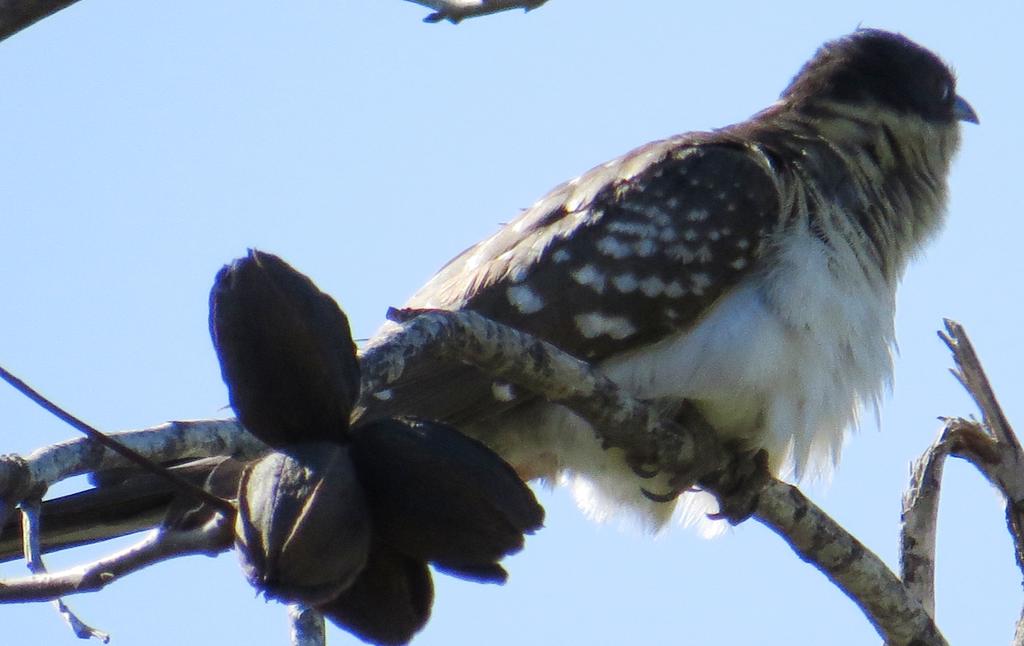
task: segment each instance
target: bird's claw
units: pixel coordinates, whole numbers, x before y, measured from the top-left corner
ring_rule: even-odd
[[[661,494],[652,492],[649,490],[642,487],[639,489],[644,497],[656,503],[669,503],[673,501],[686,490],[683,489],[673,489],[667,493]]]
[[[659,474],[659,470],[655,467],[649,467],[643,464],[637,463],[631,463],[629,466],[633,473],[638,477],[642,479],[650,479]]]
[[[760,492],[772,478],[768,465],[768,454],[763,448],[755,453],[737,451],[727,467],[702,479],[701,484],[714,493],[718,501],[719,511],[707,515],[711,520],[725,520],[734,525],[738,524],[751,516],[757,509]]]

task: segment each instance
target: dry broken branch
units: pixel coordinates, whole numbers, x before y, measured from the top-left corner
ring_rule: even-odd
[[[962,326],[954,321],[945,320],[946,330],[939,334],[953,354],[955,366],[952,373],[967,391],[982,412],[983,423],[959,418],[948,418],[938,438],[914,465],[910,484],[904,497],[901,538],[901,555],[902,577],[907,588],[934,615],[935,548],[938,503],[944,462],[949,455],[961,458],[971,463],[999,490],[1006,500],[1007,525],[1014,542],[1018,566],[1024,571],[1024,476],[1021,445],[1001,408],[973,347]],[[1015,644],[1024,644],[1024,613],[1017,623]]]

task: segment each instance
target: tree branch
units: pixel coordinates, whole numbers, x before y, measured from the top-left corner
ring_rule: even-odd
[[[796,487],[776,480],[761,492],[758,507],[754,517],[780,535],[803,560],[814,565],[850,597],[862,610],[889,646],[900,644],[937,645],[947,643],[924,608],[882,560],[803,495]]]
[[[521,9],[528,11],[539,7],[547,2],[547,0],[407,0],[407,1],[433,9],[433,13],[424,18],[424,22],[435,23],[445,20],[455,24],[467,18],[477,17],[515,9]]]
[[[590,422],[606,444],[637,454],[651,455],[658,468],[673,473],[688,473],[687,479],[701,477],[725,465],[727,455],[717,436],[703,425],[681,427],[660,419],[651,407],[625,393],[593,367],[533,337],[470,312],[428,311],[393,312],[390,317],[403,325],[363,352],[363,397],[377,396],[418,362],[454,358],[474,365],[492,377],[503,379],[569,407]],[[814,565],[840,587],[858,605],[890,646],[914,643],[939,646],[947,643],[924,608],[882,561],[794,487],[772,478],[758,496],[753,516],[784,538],[802,559]]]
[[[626,394],[613,382],[597,370],[548,343],[470,311],[455,312],[439,310],[391,310],[388,317],[403,325],[365,349],[362,355],[362,399],[379,396],[411,367],[438,360],[463,361],[474,365],[493,377],[508,381],[572,410],[589,421],[597,429],[605,447],[619,448],[636,461],[646,463],[678,476],[681,487],[689,486],[703,476],[724,466],[727,455],[713,430],[699,419],[684,427],[664,418],[651,407]]]
[[[530,390],[570,408],[591,422],[606,446],[618,448],[669,473],[681,474],[677,482],[692,482],[727,465],[729,454],[711,429],[700,422],[683,426],[661,419],[653,408],[625,393],[599,371],[544,342],[470,312],[410,311],[392,313],[404,323],[362,353],[362,398],[378,396],[412,366],[441,358],[461,360],[476,366],[489,375]],[[858,603],[876,629],[892,646],[914,643],[936,646],[946,644],[928,614],[882,561],[790,485],[771,478],[756,495],[755,517],[785,538],[801,558],[815,565]],[[234,421],[174,423],[150,430],[119,434],[139,452],[157,460],[231,454],[257,455],[265,449]],[[12,582],[0,589],[0,600],[44,598],[103,586],[102,573],[124,574],[135,566],[198,549],[210,549],[210,541],[158,548],[145,541],[132,552],[59,575]],[[10,486],[0,492],[10,502],[12,491],[32,490],[32,486],[119,463],[100,449],[78,440],[38,451],[24,460],[0,461],[0,483]],[[29,475],[20,480],[12,475],[23,471]],[[12,584],[21,596],[12,596]],[[223,550],[224,543],[213,544]]]
[[[291,646],[323,646],[326,642],[324,616],[318,611],[295,604],[288,606],[288,613],[290,628],[290,640]]]
[[[43,562],[40,546],[40,504],[38,500],[23,501],[21,505],[23,520],[23,531],[25,559],[31,572],[35,574],[45,574],[47,570]],[[110,635],[86,624],[58,597],[52,601],[55,608],[77,637],[81,639],[95,638],[105,643],[109,643]]]
[[[99,590],[119,578],[166,559],[197,554],[216,555],[231,548],[233,544],[233,521],[217,513],[212,521],[197,529],[187,530],[156,529],[140,542],[126,549],[88,564],[78,566],[56,573],[41,573],[26,577],[3,580],[0,584],[0,603],[53,600],[66,595]]]
[[[243,429],[236,420],[205,420],[201,421],[175,421],[145,429],[113,433],[109,435],[136,452],[155,462],[168,462],[185,458],[198,458],[219,455],[228,455],[244,459],[254,458],[264,453],[268,448]],[[0,500],[12,505],[28,497],[29,491],[39,496],[52,484],[74,476],[126,466],[130,463],[87,438],[77,438],[42,448],[25,457],[9,455],[0,456]]]

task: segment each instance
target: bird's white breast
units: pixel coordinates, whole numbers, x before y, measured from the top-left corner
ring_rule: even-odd
[[[860,407],[875,404],[890,376],[893,333],[894,286],[867,278],[850,260],[813,236],[791,233],[777,243],[771,271],[754,274],[720,299],[695,326],[648,346],[611,358],[601,366],[608,376],[643,399],[694,400],[713,426],[725,435],[745,439],[751,448],[767,448],[773,469],[780,475],[828,474],[837,461],[846,430],[855,423]],[[513,462],[528,461],[531,447],[544,448],[548,455],[556,455],[564,477],[572,480],[586,507],[600,515],[621,506],[652,509],[639,494],[639,482],[621,462],[621,457],[600,449],[589,426],[564,408],[544,403],[518,417],[520,446],[509,448]]]

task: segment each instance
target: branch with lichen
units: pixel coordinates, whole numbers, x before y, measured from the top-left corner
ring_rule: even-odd
[[[939,334],[953,354],[955,366],[951,371],[975,402],[982,414],[982,422],[957,417],[947,419],[937,439],[914,464],[909,487],[904,497],[901,536],[901,559],[902,577],[908,590],[934,615],[935,548],[938,503],[944,462],[947,456],[959,457],[974,465],[1002,495],[1006,503],[1007,527],[1014,543],[1017,564],[1024,574],[1024,452],[996,397],[979,359],[963,327],[954,321],[945,320],[945,331]],[[1024,644],[1024,611],[1016,626],[1015,644]]]
[[[415,364],[440,358],[455,358],[475,365],[489,375],[533,391],[566,406],[591,422],[606,446],[622,449],[637,462],[677,475],[676,484],[694,483],[728,466],[729,454],[709,427],[699,423],[680,425],[661,418],[650,406],[626,394],[596,369],[537,339],[470,312],[427,311],[423,312],[396,312],[393,317],[402,321],[398,330],[365,351],[361,360],[363,398],[385,390]],[[888,644],[946,644],[923,605],[876,556],[792,486],[770,478],[745,495],[754,501],[753,516],[783,537],[800,557],[816,566],[855,601]],[[83,441],[62,445],[61,469],[45,466],[55,464],[52,447],[21,460],[8,460],[12,474],[24,469],[32,476],[3,480],[17,487],[0,487],[0,497],[9,502],[19,502],[13,491],[30,492],[30,487],[107,465],[105,452]],[[195,434],[177,441],[177,449],[192,457],[261,450],[234,436],[244,436],[233,422],[191,422],[187,429]],[[154,429],[124,434],[144,454],[162,461],[171,457],[154,437],[148,445],[139,440],[178,428],[175,424],[160,431]],[[7,581],[8,599],[17,598],[17,589],[40,589],[42,580]],[[67,594],[67,588],[44,581],[55,594]]]

